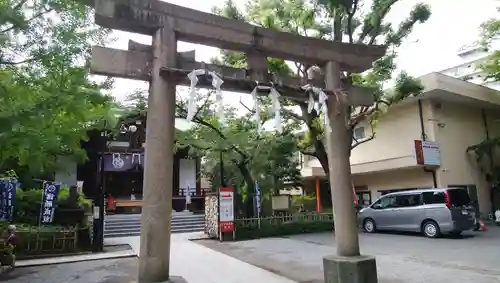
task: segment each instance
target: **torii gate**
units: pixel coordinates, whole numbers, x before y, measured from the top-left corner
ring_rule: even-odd
[[[194,69],[205,69],[216,72],[224,79],[223,89],[250,93],[256,86],[256,82],[276,88],[283,97],[305,101],[309,98],[302,87],[306,82],[322,89],[334,99],[328,99],[328,113],[331,129],[327,135],[330,183],[335,216],[335,234],[338,256],[324,258],[325,282],[376,282],[376,267],[374,258],[360,256],[352,191],[352,182],[348,149],[350,144],[346,122],[348,118],[347,106],[368,106],[373,104],[373,95],[370,90],[350,85],[347,80],[342,80],[341,71],[361,72],[371,68],[373,62],[385,54],[385,47],[335,42],[300,36],[268,29],[156,0],[95,0],[95,22],[102,27],[149,35],[153,37],[152,47],[131,42],[127,51],[98,47],[92,49],[92,72],[96,74],[149,81],[148,125],[146,133],[146,149],[144,183],[144,202],[141,219],[141,234],[138,282],[161,282],[171,279],[169,269],[172,198],[173,154],[176,85],[189,84],[186,75]],[[217,47],[223,49],[246,52],[248,56],[248,69],[237,69],[196,62],[191,54],[177,54],[177,40]],[[301,78],[281,78],[268,73],[267,56],[324,67],[325,79],[318,81]],[[212,87],[207,81],[201,80],[198,86]],[[348,94],[345,100],[339,94],[340,89]]]

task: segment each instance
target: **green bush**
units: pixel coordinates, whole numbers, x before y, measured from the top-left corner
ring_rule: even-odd
[[[33,225],[37,225],[40,214],[41,202],[42,204],[43,189],[22,189],[18,188],[16,192],[15,212],[15,216],[14,218],[16,223],[23,223]],[[89,209],[92,203],[91,200],[85,198],[83,194],[78,195],[78,200],[76,204],[76,208],[84,210]],[[70,190],[68,186],[63,186],[60,190],[58,197],[57,203],[60,204],[66,200],[70,195]],[[56,207],[56,214],[58,209]]]
[[[54,254],[58,254],[73,253],[83,251],[89,248],[90,232],[89,228],[80,227],[70,228],[66,228],[59,226],[40,226],[40,227],[24,224],[16,224],[16,228],[17,244],[14,251],[17,256],[21,259],[26,256],[32,256]],[[0,235],[5,236],[8,223],[5,221],[0,221]],[[7,247],[5,247],[3,239],[0,240],[0,251],[6,251]]]
[[[292,206],[298,211],[301,206],[303,207],[305,211],[315,211],[317,203],[316,202],[316,198],[313,196],[302,195],[304,196],[293,196],[292,199]]]
[[[329,231],[333,231],[334,226],[333,221],[321,220],[323,221],[292,221],[279,224],[271,224],[267,221],[263,221],[259,229],[258,225],[241,225],[239,221],[235,221],[235,234],[236,240],[244,240],[268,237],[272,237],[296,234],[324,232]]]

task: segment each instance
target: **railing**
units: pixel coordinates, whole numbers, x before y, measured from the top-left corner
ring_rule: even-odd
[[[23,256],[70,253],[72,253],[82,250],[79,246],[79,234],[86,235],[87,241],[90,239],[88,228],[67,228],[45,227],[32,227],[24,229],[20,229],[16,232],[17,240],[15,253]],[[4,239],[1,239],[0,250],[4,250]]]
[[[247,218],[235,219],[235,226],[240,227],[257,227],[260,225],[279,225],[288,223],[299,222],[329,221],[333,222],[333,213],[296,213],[282,216],[278,216],[255,218]]]
[[[208,189],[200,188],[191,188],[191,197],[205,197],[206,191],[207,193]],[[173,193],[173,197],[185,197],[185,192],[186,190],[182,188],[174,188]]]

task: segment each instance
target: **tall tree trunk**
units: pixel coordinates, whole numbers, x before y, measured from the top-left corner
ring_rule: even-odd
[[[253,198],[255,190],[255,181],[252,176],[249,169],[248,168],[246,163],[241,162],[237,165],[247,185],[247,193],[246,198],[244,202],[244,213],[247,218],[253,217],[254,213],[253,205]]]

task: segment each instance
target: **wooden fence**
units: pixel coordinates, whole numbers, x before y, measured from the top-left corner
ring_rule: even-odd
[[[30,227],[25,229],[19,229],[16,233],[17,239],[17,243],[15,252],[20,256],[29,256],[38,255],[57,254],[74,253],[83,250],[79,242],[81,236],[84,235],[86,238],[90,236],[88,228],[65,228],[43,227]],[[4,250],[4,239],[2,239],[0,245],[0,250]],[[88,243],[88,238],[83,241]]]

